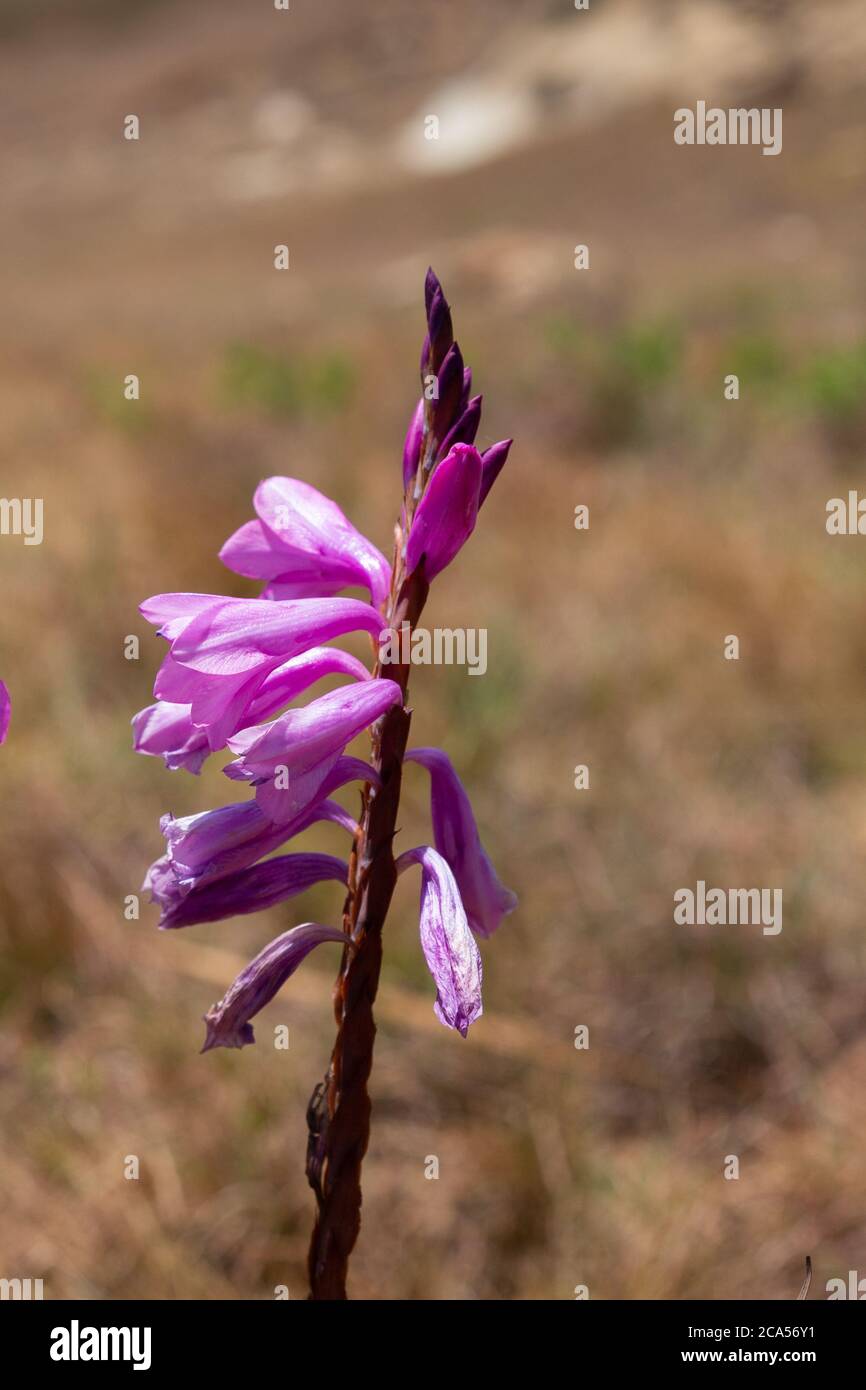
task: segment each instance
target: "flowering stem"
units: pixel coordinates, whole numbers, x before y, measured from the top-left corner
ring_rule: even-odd
[[[397,878],[392,848],[398,814],[403,762],[411,716],[405,705],[409,674],[409,666],[392,666],[387,674],[401,685],[405,701],[392,707],[373,730],[372,762],[380,778],[380,785],[365,785],[358,831],[350,858],[349,890],[344,909],[344,929],[356,948],[345,950],[333,992],[337,1034],[326,1079],[316,1087],[308,1108],[307,1178],[316,1195],[317,1213],[307,1260],[312,1300],[345,1299],[348,1260],[359,1233],[361,1216],[361,1167],[369,1138],[371,1105],[367,1089],[376,1032],[373,1013],[382,959],[381,934]],[[420,569],[407,578],[404,570],[402,533],[398,532],[391,588],[383,625],[400,632],[404,622],[414,627],[426,601],[428,585]]]

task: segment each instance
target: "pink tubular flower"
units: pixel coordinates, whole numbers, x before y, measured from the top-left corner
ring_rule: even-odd
[[[170,908],[176,899],[256,863],[317,821],[332,821],[354,836],[358,824],[345,809],[330,799],[330,793],[352,780],[376,781],[375,771],[359,760],[342,756],[337,762],[320,789],[321,797],[286,824],[273,824],[255,800],[238,803],[183,818],[162,817],[161,827],[166,843],[166,853],[149,868],[143,887],[164,910]]]
[[[347,674],[359,680],[369,680],[370,672],[354,657],[338,648],[315,647],[270,672],[238,717],[235,733],[247,724],[260,722],[328,674]],[[133,719],[135,751],[162,756],[170,769],[184,768],[197,774],[211,750],[207,730],[193,724],[191,704],[176,704],[163,700],[142,710]]]
[[[285,823],[312,801],[348,743],[402,698],[400,687],[391,680],[373,679],[362,684],[338,689],[299,709],[290,710],[271,723],[247,729],[228,740],[229,747],[241,756],[223,770],[234,780],[247,780],[258,786],[257,799],[263,811],[276,823]]]
[[[253,503],[259,520],[246,523],[227,540],[219,555],[228,568],[248,578],[270,581],[264,596],[280,599],[320,596],[354,586],[368,587],[373,604],[380,605],[388,591],[390,566],[380,551],[353,527],[338,506],[311,486],[295,479],[275,477],[263,481],[256,490]]]
[[[172,643],[153,686],[157,700],[189,705],[192,724],[206,731],[210,748],[220,748],[243,721],[252,702],[259,696],[268,677],[281,665],[323,642],[352,631],[364,630],[375,637],[381,628],[381,617],[373,608],[354,599],[329,598],[272,602],[261,599],[224,599],[162,626],[160,633]],[[171,596],[159,596],[142,607],[143,615],[154,621],[153,613],[160,614],[160,600]]]

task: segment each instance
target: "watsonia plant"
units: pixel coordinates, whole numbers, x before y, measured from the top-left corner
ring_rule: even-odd
[[[258,599],[187,593],[157,594],[140,609],[170,646],[153,685],[156,702],[134,717],[135,749],[163,757],[168,767],[197,773],[210,753],[227,747],[235,756],[223,772],[254,789],[251,799],[185,818],[163,817],[166,852],[149,868],[144,885],[161,908],[160,927],[177,928],[256,911],[289,899],[316,882],[332,879],[347,886],[341,927],[305,921],[280,935],[254,958],[207,1014],[204,1050],[253,1043],[252,1018],[268,1003],[311,950],[330,941],[344,948],[334,994],[337,1033],[328,1072],[309,1103],[307,1173],[318,1207],[308,1263],[312,1298],[345,1298],[348,1260],[360,1227],[360,1175],[370,1127],[369,1081],[375,1032],[373,1009],[382,958],[382,931],[398,874],[416,864],[421,870],[420,936],[423,952],[436,986],[435,1012],[442,1023],[464,1035],[481,1012],[482,965],[476,937],[488,937],[517,901],[500,883],[480,842],[469,799],[446,753],[433,748],[409,749],[408,666],[375,661],[371,672],[352,655],[326,644],[349,631],[367,631],[374,639],[416,628],[432,582],[460,551],[509,452],[510,439],[479,452],[474,445],[482,410],[453,334],[450,309],[432,270],[426,280],[427,331],[421,355],[422,395],[411,420],[403,450],[403,501],[391,565],[330,500],[302,481],[281,477],[265,480],[254,494],[255,515],[225,543],[220,556],[229,569],[266,585]],[[433,844],[392,853],[404,761],[419,763],[430,774]],[[352,836],[349,859],[308,852],[271,855],[295,835],[317,821],[333,821]],[[299,707],[284,708],[326,675],[348,676],[350,682]],[[352,780],[363,783],[358,821],[331,796]],[[372,740],[369,764],[345,753],[349,743],[367,728]],[[335,595],[352,586],[369,590],[370,603]]]

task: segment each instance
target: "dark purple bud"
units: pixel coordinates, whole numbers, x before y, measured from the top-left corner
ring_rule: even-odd
[[[482,453],[482,476],[479,500],[479,507],[481,506],[499,474],[505,463],[513,440],[508,439],[496,443]]]
[[[463,379],[464,371],[462,355],[458,346],[455,342],[449,349],[438,374],[438,396],[432,403],[433,430],[437,438],[442,438],[450,429],[458,417],[463,387]]]
[[[431,305],[436,292],[442,293],[441,284],[432,267],[428,267],[425,279],[425,309],[429,320]]]
[[[453,445],[458,443],[467,444],[473,444],[479,427],[481,415],[482,395],[472,398],[456,422],[445,438],[437,451],[437,461],[447,455]]]
[[[439,283],[432,271],[428,271],[427,280],[425,284],[425,297],[428,323],[427,332],[421,356],[421,376],[438,373],[446,355],[453,342],[453,329],[450,310]]]

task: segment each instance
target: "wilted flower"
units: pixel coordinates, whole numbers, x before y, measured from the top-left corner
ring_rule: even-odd
[[[254,1033],[249,1020],[267,1004],[312,949],[325,941],[346,942],[343,933],[332,928],[312,923],[307,923],[292,928],[265,947],[238,976],[221,1001],[214,1005],[205,1016],[207,1034],[202,1052],[218,1046],[239,1048],[254,1041]]]

